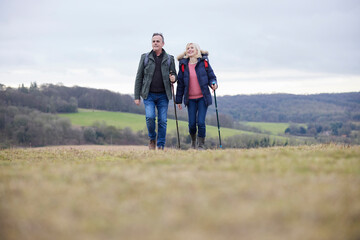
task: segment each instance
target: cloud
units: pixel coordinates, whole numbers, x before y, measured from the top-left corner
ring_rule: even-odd
[[[62,82],[66,85],[76,82],[97,86],[95,82],[101,82],[101,88],[125,90],[132,92],[133,84],[140,56],[144,52],[151,50],[150,40],[152,32],[163,32],[165,36],[165,50],[176,56],[182,53],[187,42],[198,42],[202,48],[210,52],[210,62],[224,87],[229,87],[226,93],[236,94],[242,91],[230,87],[234,82],[247,80],[249,84],[261,81],[279,83],[265,88],[258,86],[250,89],[263,91],[291,92],[298,88],[302,93],[337,89],[323,87],[325,79],[332,81],[332,85],[339,84],[337,90],[360,90],[357,82],[360,71],[360,1],[350,0],[287,1],[283,0],[267,1],[263,0],[243,1],[195,1],[185,0],[180,3],[162,0],[156,2],[135,0],[126,2],[122,1],[68,0],[61,1],[49,0],[37,0],[31,1],[14,0],[0,2],[0,83],[10,86],[26,83],[47,81],[51,83]],[[127,88],[116,88],[113,82],[118,82]],[[282,84],[287,81],[293,85]],[[313,85],[302,83],[313,82]]]

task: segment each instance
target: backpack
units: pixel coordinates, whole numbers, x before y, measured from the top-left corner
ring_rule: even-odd
[[[149,60],[149,56],[150,52],[146,53],[146,55],[144,61],[144,68],[145,68]],[[170,67],[171,61],[170,63],[171,59],[171,55],[168,54],[167,65],[168,63],[169,69]]]

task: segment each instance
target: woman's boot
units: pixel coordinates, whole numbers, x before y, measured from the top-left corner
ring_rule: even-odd
[[[190,134],[191,138],[191,147],[192,149],[196,149],[196,134]]]
[[[205,138],[199,137],[198,138],[198,150],[205,150],[205,146],[204,143],[205,142]]]

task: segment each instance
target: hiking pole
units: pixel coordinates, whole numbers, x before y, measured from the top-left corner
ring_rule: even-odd
[[[174,85],[171,81],[171,86],[173,98],[174,108],[176,122],[177,136],[178,147],[180,150],[180,143],[179,130],[178,125],[177,114],[176,107],[175,98],[174,89]],[[171,70],[170,74],[174,73]]]
[[[218,129],[219,141],[220,146],[218,147],[222,148],[221,137],[220,130],[220,126],[218,113],[217,102],[216,96],[216,92],[214,89],[214,94],[215,106],[216,110],[217,122]],[[213,82],[212,85],[214,85],[217,83]]]

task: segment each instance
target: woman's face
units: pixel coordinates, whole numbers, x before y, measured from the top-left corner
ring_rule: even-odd
[[[192,57],[196,56],[198,52],[196,48],[191,44],[187,46],[186,53],[188,57]]]

